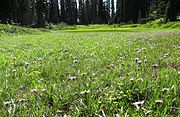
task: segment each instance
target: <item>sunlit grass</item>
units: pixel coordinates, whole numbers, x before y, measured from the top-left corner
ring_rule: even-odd
[[[5,116],[62,116],[66,115],[77,116],[176,116],[180,115],[180,79],[179,75],[180,69],[180,60],[179,56],[180,46],[180,31],[168,29],[166,30],[155,30],[146,31],[130,29],[113,31],[110,29],[106,31],[99,31],[94,28],[92,32],[81,31],[73,33],[60,31],[55,31],[44,33],[42,32],[38,34],[34,33],[25,35],[1,34],[0,43],[0,115]]]

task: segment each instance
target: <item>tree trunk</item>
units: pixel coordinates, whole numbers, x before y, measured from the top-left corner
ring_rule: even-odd
[[[176,1],[177,0],[168,0],[166,12],[165,22],[172,21],[176,21],[177,16],[176,11],[176,3],[175,5]]]
[[[37,14],[37,25],[38,27],[42,27],[45,26],[45,22],[44,11],[43,13],[44,9],[44,0],[37,0],[37,1],[36,5],[37,3],[36,7],[37,6],[36,10]]]

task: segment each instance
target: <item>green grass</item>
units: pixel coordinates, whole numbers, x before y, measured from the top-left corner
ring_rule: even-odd
[[[0,34],[0,116],[62,116],[66,115],[77,116],[149,116],[180,116],[180,79],[179,75],[180,69],[180,59],[179,55],[180,47],[180,29],[155,29],[137,30],[131,28],[113,30],[106,28],[106,31],[94,29],[90,32],[86,31],[66,31],[57,31],[44,32],[37,29],[26,29],[22,28],[25,32],[15,34],[2,32]],[[141,103],[137,106],[133,106],[137,102]],[[152,66],[158,64],[157,68]],[[25,33],[29,31],[33,33]],[[159,100],[163,102],[156,102]]]
[[[180,22],[179,21],[175,22],[170,22],[164,23],[164,20],[163,19],[159,19],[159,20],[149,22],[146,24],[141,25],[141,27],[148,28],[156,28],[163,29],[167,28],[174,29],[175,28],[180,29]]]
[[[0,32],[1,36],[3,34],[11,34],[15,35],[20,34],[25,34],[23,35],[27,34],[25,35],[30,34],[38,34],[42,32],[46,32],[49,31],[45,29],[41,29],[37,30],[39,29],[34,29],[22,27],[17,26],[13,25],[8,25],[0,24]]]
[[[143,30],[147,30],[145,28],[141,29],[143,28],[120,28],[122,27],[116,28],[112,28],[103,27],[99,28],[96,29],[94,28],[95,29],[87,28],[88,29],[81,28],[74,30],[62,30],[62,32],[135,32],[145,29]]]
[[[63,23],[61,23],[57,25],[50,24],[46,26],[46,29],[50,29],[54,31],[58,31],[60,30],[64,32],[98,32],[96,31],[101,32],[118,31],[134,31],[149,30],[149,28],[153,29],[170,29],[179,30],[180,28],[180,23],[179,21],[175,22],[172,22],[164,23],[164,20],[162,19],[157,19],[159,20],[152,21],[145,24],[114,24],[110,25],[106,24],[101,24],[85,25],[76,25],[68,26],[67,24]]]

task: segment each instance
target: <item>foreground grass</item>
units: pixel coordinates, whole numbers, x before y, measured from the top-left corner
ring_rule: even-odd
[[[180,60],[179,56],[180,46],[180,31],[168,29],[168,30],[145,31],[105,32],[81,32],[77,33],[63,32],[40,33],[40,35],[35,34],[21,35],[13,35],[1,34],[0,39],[0,114],[2,116],[62,116],[66,115],[77,116],[180,116]]]

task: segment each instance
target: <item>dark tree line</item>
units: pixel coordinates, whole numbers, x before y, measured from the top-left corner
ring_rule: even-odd
[[[119,23],[143,23],[160,18],[164,18],[166,22],[171,21],[176,21],[178,15],[180,15],[180,0],[0,0],[0,19],[1,23],[14,23],[24,25],[35,25],[40,27],[44,26],[46,22],[48,23],[52,23],[56,24],[62,22],[66,23],[70,25],[79,24],[96,24]]]

